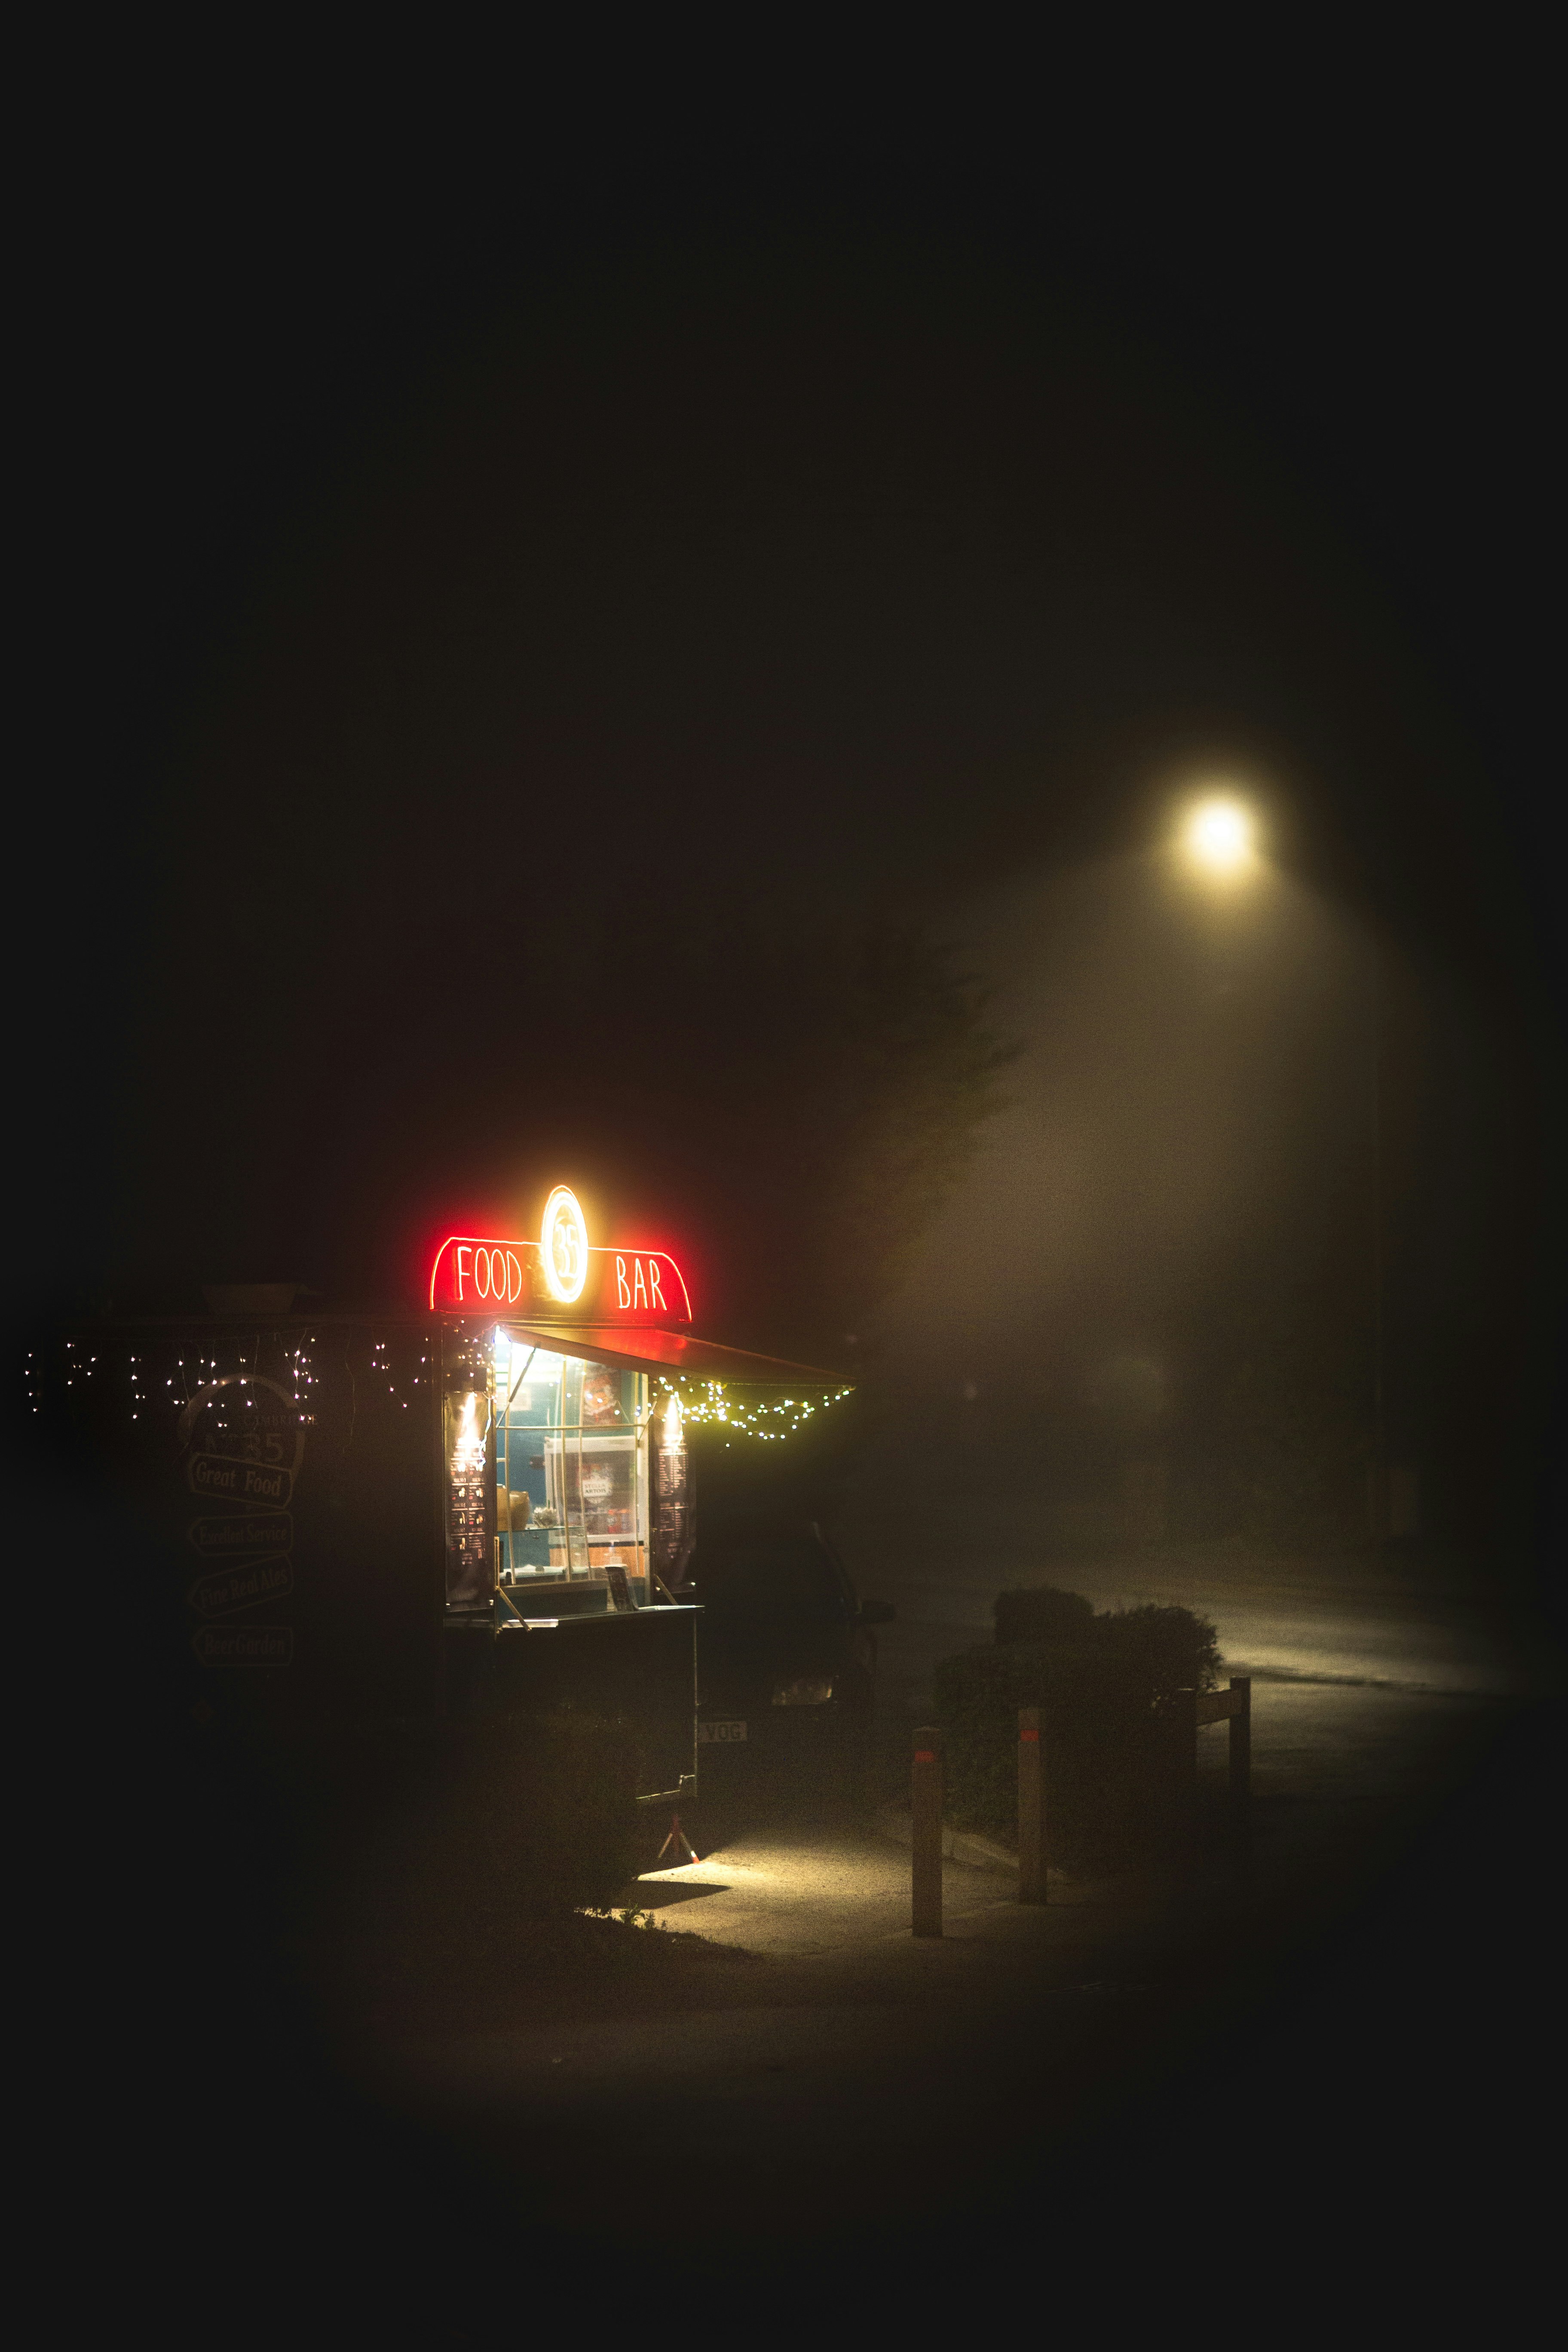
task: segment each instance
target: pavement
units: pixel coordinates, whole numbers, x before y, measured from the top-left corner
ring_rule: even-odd
[[[887,1835],[852,1822],[830,1827],[779,1823],[739,1832],[713,1853],[680,1868],[644,1874],[625,1894],[661,1927],[678,1927],[719,1942],[775,1958],[805,1958],[910,1934],[910,1864],[909,1852]],[[951,1861],[944,1864],[944,1914],[951,1924],[1016,1896],[1016,1891],[990,1871]]]
[[[910,1936],[909,1851],[866,1823],[753,1826],[691,1865],[647,1874],[628,1892],[658,1932],[688,1928],[736,1954],[734,1968],[707,1971],[681,2000],[630,1994],[612,2014],[531,2014],[524,1989],[512,2026],[382,2050],[369,2082],[374,2095],[481,2174],[521,2242],[572,2250],[600,2229],[585,2222],[582,2185],[611,2147],[618,2178],[674,2184],[705,2270],[775,2259],[781,2245],[903,2241],[935,2221],[956,2244],[1018,2191],[1021,2179],[1068,2168],[1060,2193],[1115,2200],[1162,2137],[1152,2106],[1220,2097],[1244,2020],[1279,2009],[1293,1970],[1306,2000],[1336,1934],[1352,1937],[1399,1851],[1458,1792],[1506,1723],[1495,1702],[1335,1690],[1339,1733],[1329,1759],[1302,1729],[1299,1692],[1260,1710],[1258,1862],[1247,1884],[1214,1857],[1189,1880],[1154,1872],[1073,1889],[1039,1909],[1021,1906],[1006,1874],[951,1861],[944,1865],[944,1937]],[[652,2259],[669,2235],[667,2198],[618,2210],[613,2243],[628,2260]],[[1342,2021],[1319,2033],[1340,2065],[1369,2063]],[[909,2152],[923,2147],[931,2164],[911,2174]]]
[[[433,2170],[468,2181],[487,2242],[510,2262],[582,2264],[636,2284],[675,2261],[711,2294],[792,2278],[787,2310],[817,2312],[801,2261],[847,2264],[867,2275],[994,2282],[1051,2213],[1056,2260],[1081,2260],[1128,2228],[1146,2253],[1162,2232],[1196,2280],[1277,2233],[1282,2210],[1314,2246],[1315,2277],[1350,2262],[1362,2220],[1420,2190],[1426,2213],[1406,2243],[1449,2262],[1458,2184],[1476,2212],[1470,2149],[1489,2147],[1487,2179],[1530,2200],[1500,2102],[1536,2070],[1554,1937],[1538,1857],[1559,1816],[1547,1785],[1563,1744],[1552,1701],[1463,1593],[1378,1590],[1311,1568],[1271,1584],[1242,1564],[1141,1562],[1069,1580],[1097,1598],[1208,1600],[1233,1670],[1254,1672],[1255,1862],[1246,1879],[1213,1854],[1184,1875],[1159,1872],[1053,1891],[1046,1907],[1023,1906],[1005,1872],[947,1861],[942,1939],[909,1933],[909,1852],[871,1818],[815,1821],[752,1819],[693,1864],[647,1874],[626,1893],[657,1932],[695,1931],[725,1958],[682,1976],[682,1991],[627,1990],[610,2007],[531,2004],[526,1986],[507,2028],[384,2046],[361,2065],[358,2092],[390,2129],[415,2130]],[[894,1727],[919,1713],[934,1658],[984,1634],[980,1590],[909,1579],[881,1651],[884,1705]],[[1205,1732],[1205,1769],[1223,1771],[1225,1734]]]

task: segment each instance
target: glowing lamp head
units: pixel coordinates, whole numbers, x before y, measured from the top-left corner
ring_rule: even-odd
[[[1191,812],[1184,833],[1184,845],[1191,861],[1216,878],[1232,878],[1250,865],[1254,853],[1254,828],[1251,814],[1240,802],[1226,797],[1212,797],[1198,803]]]
[[[575,1303],[583,1290],[587,1273],[588,1240],[584,1214],[570,1189],[558,1185],[546,1202],[541,1232],[541,1256],[544,1283],[551,1297],[563,1304]]]

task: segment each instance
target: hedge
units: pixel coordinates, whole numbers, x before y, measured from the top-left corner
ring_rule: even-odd
[[[952,1823],[1012,1841],[1016,1833],[1017,1714],[1022,1706],[1042,1708],[1047,1789],[1047,1861],[1073,1872],[1116,1866],[1158,1849],[1173,1782],[1170,1700],[1179,1688],[1212,1688],[1219,1675],[1215,1628],[1183,1607],[1155,1605],[1098,1612],[1083,1596],[1038,1588],[1000,1595],[996,1606],[997,1641],[941,1662],[934,1681],[937,1718],[944,1729],[946,1808]]]

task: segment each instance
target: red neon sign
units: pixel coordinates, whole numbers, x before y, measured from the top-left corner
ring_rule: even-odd
[[[431,1266],[429,1291],[430,1308],[474,1314],[500,1310],[542,1316],[552,1321],[690,1323],[689,1296],[678,1264],[668,1253],[641,1247],[587,1248],[586,1271],[579,1295],[567,1306],[547,1284],[539,1243],[453,1234],[442,1241]]]

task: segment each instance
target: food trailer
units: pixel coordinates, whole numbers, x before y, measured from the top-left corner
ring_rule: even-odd
[[[668,1251],[595,1242],[572,1191],[555,1187],[534,1237],[449,1234],[434,1251],[420,1299],[397,1312],[301,1313],[289,1288],[213,1288],[206,1316],[80,1324],[28,1369],[36,1410],[59,1415],[77,1458],[95,1464],[114,1503],[118,1558],[97,1594],[175,1659],[192,1706],[307,1720],[342,1716],[413,1717],[569,1708],[636,1725],[645,1799],[689,1796],[695,1777],[699,1609],[689,1574],[697,1533],[691,1433],[707,1423],[764,1442],[826,1410],[850,1393],[843,1380],[698,1338],[683,1272]]]

